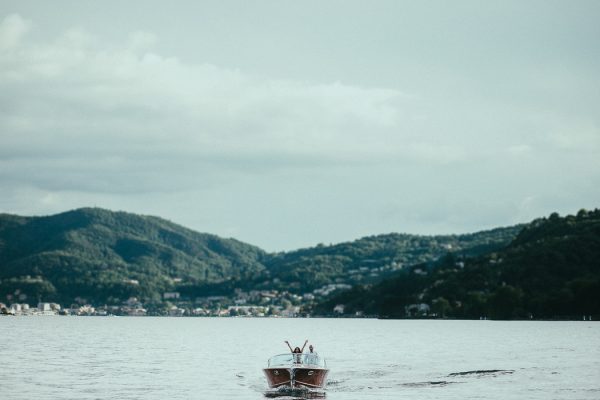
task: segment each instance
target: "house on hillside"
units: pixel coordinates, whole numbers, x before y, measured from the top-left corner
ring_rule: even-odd
[[[430,307],[428,304],[424,303],[419,303],[421,304],[412,304],[405,306],[405,312],[406,316],[411,317],[416,317],[427,316],[430,312]]]

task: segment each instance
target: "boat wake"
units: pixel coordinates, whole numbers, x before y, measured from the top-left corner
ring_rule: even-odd
[[[269,390],[264,393],[264,398],[278,398],[284,400],[317,399],[321,399],[326,397],[326,393],[322,390],[318,390],[303,388],[289,388],[281,388],[274,390]]]
[[[514,373],[514,370],[474,370],[472,371],[458,372],[449,374],[448,377],[469,376],[476,376],[478,377],[483,376],[487,376],[494,375],[492,376],[510,374]]]
[[[386,390],[400,387],[417,389],[422,388],[442,388],[455,385],[468,383],[471,379],[492,379],[506,375],[513,374],[515,370],[495,369],[487,370],[473,370],[456,372],[445,375],[432,376],[428,379],[400,382],[396,381],[397,377],[392,376],[392,372],[377,370],[362,372],[364,378],[360,380],[346,377],[341,378],[338,376],[328,382],[328,390],[332,392],[360,392],[374,390]]]
[[[514,370],[505,370],[496,369],[492,370],[476,370],[451,373],[446,376],[450,378],[465,377],[474,377],[479,378],[488,377],[492,377],[514,373]],[[446,386],[452,384],[461,383],[465,383],[460,381],[446,380],[441,380],[437,381],[431,381],[421,382],[407,383],[401,384],[401,386],[410,387],[437,387]]]
[[[451,384],[457,383],[458,382],[440,381],[427,381],[425,382],[416,382],[406,383],[400,384],[400,386],[416,388],[423,387],[440,387],[445,386]]]

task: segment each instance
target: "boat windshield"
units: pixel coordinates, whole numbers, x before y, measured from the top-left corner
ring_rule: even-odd
[[[279,366],[287,366],[293,364],[311,365],[326,368],[326,363],[324,359],[318,355],[314,353],[299,354],[297,353],[289,353],[285,354],[282,354],[271,357],[268,361],[268,367]]]

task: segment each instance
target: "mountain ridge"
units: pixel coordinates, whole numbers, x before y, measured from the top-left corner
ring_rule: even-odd
[[[541,318],[546,319],[579,319],[584,316],[597,318],[600,314],[600,210],[580,210],[578,214],[561,217],[555,213],[546,218],[536,219],[522,229],[513,241],[507,247],[473,258],[462,258],[450,253],[432,265],[415,265],[392,279],[370,286],[359,286],[328,299],[315,307],[316,313],[331,314],[337,306],[337,314],[360,313],[391,318],[430,317],[515,319]]]
[[[165,292],[176,291],[190,300],[210,294],[231,294],[235,289],[288,290],[301,294],[331,283],[355,284],[380,280],[406,265],[433,261],[450,250],[472,255],[505,246],[523,226],[500,228],[468,234],[431,236],[394,233],[369,236],[328,246],[321,245],[287,252],[269,253],[255,246],[233,239],[195,231],[159,217],[87,207],[48,216],[27,217],[0,213],[0,301],[9,297],[27,300],[46,299],[67,302],[86,300],[95,303],[119,303],[133,296],[151,303],[161,302]]]
[[[106,281],[110,281],[116,293],[149,296],[155,301],[160,300],[156,292],[150,295],[149,291],[167,291],[171,285],[166,278],[177,279],[178,275],[185,275],[209,282],[219,282],[231,276],[253,273],[265,268],[258,261],[265,253],[256,247],[231,239],[222,239],[215,235],[199,233],[160,218],[99,209],[83,208],[45,217],[33,217],[9,218],[9,223],[0,223],[0,278],[23,276],[44,276],[59,291],[82,285],[81,295],[64,297],[81,297],[91,292],[95,300],[110,300],[94,292],[94,286],[99,287]],[[69,274],[78,275],[81,279],[71,283]],[[146,282],[137,289],[132,282],[141,280]]]

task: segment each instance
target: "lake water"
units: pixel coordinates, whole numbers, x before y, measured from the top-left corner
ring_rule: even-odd
[[[59,317],[0,317],[0,336],[3,348],[0,354],[0,400],[41,399],[265,399],[266,383],[261,371],[269,356],[286,352],[284,340],[300,346],[307,338],[327,361],[331,371],[325,398],[333,400],[370,399],[600,399],[600,322],[421,321],[352,319],[306,319]]]

